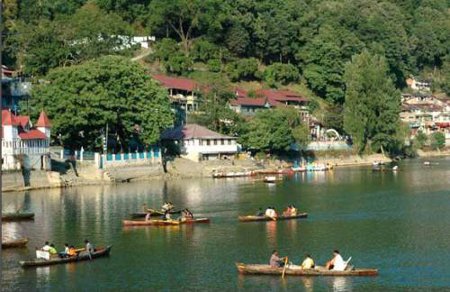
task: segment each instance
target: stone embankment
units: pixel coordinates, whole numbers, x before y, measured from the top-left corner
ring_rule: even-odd
[[[158,179],[167,180],[182,178],[189,178],[212,177],[213,172],[243,172],[259,170],[272,170],[285,168],[291,166],[291,164],[279,160],[257,161],[252,159],[234,160],[223,160],[196,162],[181,158],[176,159],[168,162],[166,168],[168,172],[164,172],[162,165],[153,165],[125,166],[103,170],[95,168],[94,164],[89,162],[77,163],[75,167],[69,163],[54,161],[54,171],[40,171],[36,170],[25,172],[18,171],[14,172],[4,172],[2,175],[2,191],[6,192],[45,188],[57,188],[86,185],[91,185],[106,184]],[[329,156],[316,157],[316,163],[328,163],[337,167],[344,166],[365,165],[369,165],[375,162],[390,162],[390,160],[382,155],[373,155],[361,157],[354,155],[335,157]]]

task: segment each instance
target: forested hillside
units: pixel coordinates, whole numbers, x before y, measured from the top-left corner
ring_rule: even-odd
[[[333,102],[342,103],[344,95],[343,69],[346,62],[366,47],[370,52],[385,55],[396,85],[401,87],[409,74],[435,78],[437,87],[441,86],[445,89],[444,79],[449,73],[450,23],[449,2],[445,0],[396,0],[386,1],[364,0],[306,0],[262,1],[240,0],[229,1],[215,0],[66,0],[6,0],[4,4],[5,47],[4,60],[9,65],[23,66],[24,71],[36,74],[45,74],[49,68],[69,65],[104,54],[112,53],[118,40],[114,35],[155,35],[161,48],[160,57],[174,74],[186,74],[195,62],[206,62],[210,71],[227,71],[233,81],[245,79],[266,79],[269,83],[298,81],[302,77],[316,94]],[[264,72],[257,71],[260,65],[268,66]]]
[[[376,96],[375,92],[369,93],[372,74],[380,74],[377,82],[386,81],[387,91],[394,94],[405,87],[405,79],[411,75],[432,81],[433,91],[450,93],[450,2],[445,0],[243,0],[41,0],[4,0],[3,4],[4,48],[2,52],[4,64],[35,76],[44,76],[52,68],[69,66],[109,54],[133,55],[134,47],[125,49],[123,36],[138,35],[151,35],[156,37],[154,52],[145,59],[148,65],[169,74],[189,76],[207,83],[258,81],[269,87],[294,86],[305,89],[327,105],[327,113],[322,120],[327,126],[350,132],[352,127],[344,124],[343,116],[346,100],[349,110],[351,98]],[[379,70],[372,73],[358,63],[372,64]],[[358,76],[367,76],[359,80],[360,84],[351,81]],[[347,87],[351,84],[354,91],[347,93]],[[313,110],[317,103],[310,103]],[[375,105],[373,111],[379,112]],[[371,137],[364,137],[363,142]],[[399,102],[392,100],[393,105]]]

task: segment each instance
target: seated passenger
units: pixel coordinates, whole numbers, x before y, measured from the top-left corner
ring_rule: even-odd
[[[346,266],[346,264],[339,252],[338,250],[334,250],[332,259],[326,263],[326,269],[331,270],[341,271],[345,270]]]
[[[48,251],[50,254],[52,256],[57,254],[57,251],[54,244],[53,243],[50,245],[50,249]]]
[[[302,269],[312,269],[316,266],[315,265],[314,261],[309,254],[307,254],[305,259],[304,260],[301,265]]]
[[[72,244],[69,248],[68,255],[70,257],[77,256],[77,252],[74,246]]]
[[[46,241],[44,245],[41,249],[41,250],[46,251],[48,252],[51,248],[51,247],[48,241]]]
[[[69,248],[69,247],[68,243],[65,243],[64,247],[65,245],[65,247],[64,251],[59,253],[59,256],[62,258],[64,258],[68,256]]]
[[[271,255],[269,263],[272,268],[282,267],[284,266],[284,262],[285,258],[286,257],[280,258],[277,250],[273,250],[272,255]]]
[[[291,216],[296,216],[297,214],[297,208],[293,205],[291,205],[291,210],[290,210],[291,212]]]

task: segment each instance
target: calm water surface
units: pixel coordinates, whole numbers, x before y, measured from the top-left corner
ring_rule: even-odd
[[[298,174],[275,185],[268,185],[253,179],[212,179],[146,182],[120,185],[83,187],[60,190],[44,190],[21,193],[8,193],[3,195],[3,211],[13,210],[21,205],[37,214],[34,222],[3,223],[3,238],[30,237],[28,248],[2,251],[2,290],[32,291],[37,290],[203,290],[215,291],[252,290],[272,291],[285,290],[310,291],[412,291],[450,289],[450,158],[433,160],[436,164],[429,168],[423,166],[423,160],[414,160],[401,163],[399,172],[372,172],[370,168],[342,168],[326,173],[308,173]],[[234,263],[239,261],[247,263],[266,263],[273,248],[279,249],[281,255],[288,255],[293,263],[300,263],[305,253],[311,253],[318,264],[322,264],[330,258],[332,249],[339,248],[345,258],[352,256],[355,267],[371,267],[380,269],[379,277],[346,278],[342,277],[316,278],[257,276],[238,276]],[[65,241],[79,246],[86,237],[97,245],[113,244],[112,256],[94,261],[25,270],[19,267],[18,261],[34,258],[34,248],[48,240],[53,242],[61,249]],[[160,206],[164,200],[170,200],[178,207],[188,207],[198,216],[211,218],[211,223],[192,226],[123,228],[121,222],[144,202],[151,206]],[[237,223],[237,215],[252,214],[260,207],[274,206],[280,208],[292,203],[309,213],[309,218],[296,221]]]

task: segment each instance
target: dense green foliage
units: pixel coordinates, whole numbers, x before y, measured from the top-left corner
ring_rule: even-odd
[[[35,110],[35,116],[41,108],[47,112],[53,124],[52,135],[55,140],[61,142],[66,148],[78,149],[82,146],[86,149],[101,149],[102,136],[108,123],[110,136],[116,136],[119,143],[116,148],[125,150],[132,144],[137,142],[142,145],[155,143],[160,138],[160,131],[172,125],[172,115],[166,91],[159,87],[148,75],[140,65],[118,56],[106,56],[95,61],[91,61],[78,65],[51,70],[47,76],[48,83],[41,84],[34,89],[31,108]]]
[[[161,46],[157,53],[172,56],[164,58],[165,66],[171,73],[184,74],[192,69],[192,62],[208,62],[214,59],[208,66],[214,72],[227,67],[232,80],[250,79],[263,76],[254,76],[254,58],[260,64],[269,66],[275,63],[290,64],[282,70],[275,66],[265,74],[268,82],[274,87],[274,82],[295,82],[297,77],[284,78],[273,72],[288,69],[287,75],[293,75],[292,65],[315,93],[334,103],[343,104],[345,92],[343,77],[344,64],[365,48],[371,53],[385,56],[391,78],[397,86],[403,86],[405,78],[411,74],[418,75],[428,68],[432,78],[439,79],[437,86],[449,92],[448,64],[450,45],[450,3],[445,0],[429,0],[425,1],[409,0],[398,1],[388,0],[288,0],[284,1],[254,0],[245,1],[195,0],[40,0],[5,0],[3,23],[6,29],[4,61],[9,65],[15,62],[27,72],[44,75],[49,68],[71,64],[103,54],[119,41],[112,36],[120,34],[155,35],[158,40],[165,38],[172,39],[173,47]],[[251,72],[244,72],[245,65],[251,65]]]
[[[395,151],[399,144],[397,137],[397,132],[400,127],[399,115],[400,107],[400,93],[396,90],[392,81],[388,76],[387,67],[384,57],[376,55],[372,55],[367,51],[363,51],[360,55],[354,56],[351,63],[346,65],[344,78],[347,90],[346,91],[344,109],[344,127],[347,133],[351,134],[353,141],[359,152],[363,152],[369,144],[376,151],[385,149],[391,152]]]
[[[435,150],[442,149],[445,145],[445,137],[444,133],[440,132],[436,132],[432,134],[430,138],[430,143],[431,147]]]
[[[257,112],[256,116],[245,125],[240,141],[245,148],[255,151],[263,151],[267,152],[276,151],[288,151],[293,143],[298,143],[301,145],[305,145],[309,140],[309,130],[301,122],[301,120],[296,110],[291,108],[277,108],[273,110],[261,111]]]
[[[276,87],[299,83],[324,101],[319,104],[328,111],[319,119],[324,125],[351,134],[360,151],[369,147],[376,151],[384,149],[392,153],[402,147],[398,113],[398,90],[405,86],[405,80],[410,74],[433,80],[433,88],[450,94],[450,2],[446,0],[297,0],[272,1],[268,0],[63,0],[6,0],[2,2],[4,45],[2,55],[4,64],[14,67],[35,76],[45,76],[52,68],[74,66],[107,55],[128,55],[132,49],[125,49],[128,39],[117,36],[142,35],[154,35],[157,41],[146,61],[157,65],[170,74],[190,76],[196,72],[218,74],[233,82],[261,80],[271,87]],[[206,96],[201,110],[204,114],[193,117],[197,121],[219,131],[229,133],[246,128],[245,141],[249,147],[266,150],[270,147],[280,150],[294,140],[303,141],[305,129],[287,130],[283,125],[284,118],[278,116],[278,111],[258,114],[256,118],[244,127],[225,105],[227,99],[218,91],[214,95]],[[268,137],[263,133],[277,123],[283,129],[275,137]],[[281,121],[257,124],[260,119],[277,116]],[[49,80],[56,80],[61,68],[49,74]]]

